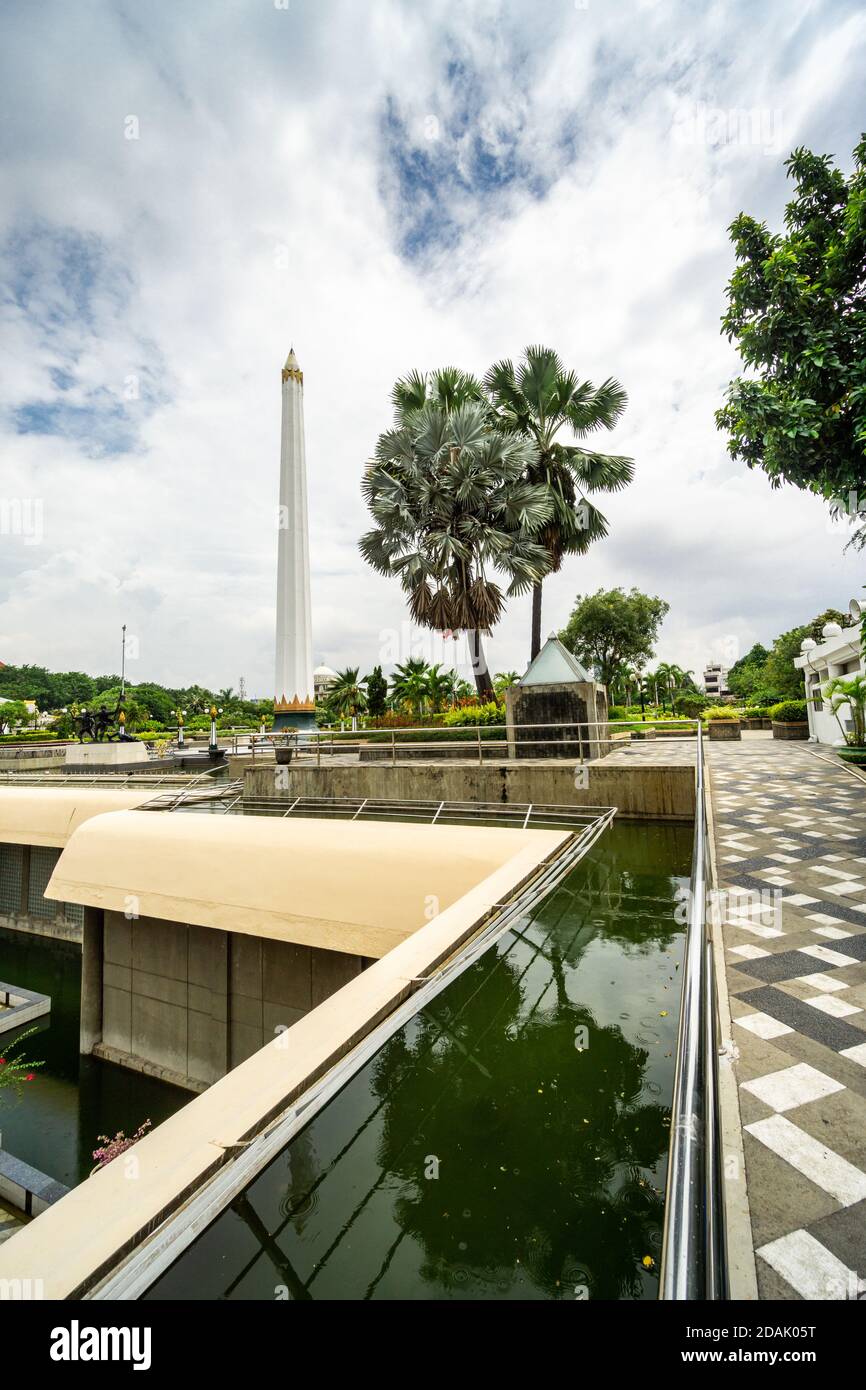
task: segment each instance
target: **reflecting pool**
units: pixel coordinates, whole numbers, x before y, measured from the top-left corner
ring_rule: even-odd
[[[51,996],[51,1012],[30,1026],[38,1029],[23,1044],[27,1059],[45,1063],[35,1073],[33,1082],[25,1085],[21,1101],[5,1098],[0,1110],[0,1143],[9,1153],[71,1187],[85,1178],[93,1168],[92,1154],[100,1134],[132,1133],[149,1117],[154,1127],[191,1099],[191,1093],[151,1078],[79,1053],[81,949],[73,943],[0,929],[0,979]],[[8,1048],[25,1028],[2,1036],[0,1048]]]
[[[148,1297],[179,1299],[639,1299],[657,1296],[684,926],[676,909],[690,869],[692,830],[683,824],[616,824],[525,926],[510,931],[389,1041],[152,1287]]]

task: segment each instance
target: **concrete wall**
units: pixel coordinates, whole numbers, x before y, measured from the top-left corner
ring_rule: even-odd
[[[46,770],[62,771],[65,762],[66,744],[47,744],[43,745],[23,743],[19,744],[0,744],[0,772],[30,772]]]
[[[367,962],[360,957],[146,917],[128,921],[121,913],[86,910],[82,978],[82,1050],[195,1090],[202,1090],[251,1055],[361,972]]]
[[[603,737],[606,733],[607,705],[606,689],[594,682],[570,682],[558,684],[512,686],[506,692],[506,715],[508,730],[509,756],[520,758],[572,758],[597,759],[609,751]],[[580,730],[559,727],[567,724],[584,725]]]
[[[277,796],[289,802],[298,797],[394,798],[404,800],[436,800],[536,804],[616,806],[622,816],[643,819],[693,820],[695,806],[694,769],[689,766],[608,766],[604,760],[585,765],[588,781],[586,788],[575,788],[575,763],[567,760],[537,764],[517,762],[445,764],[349,765],[315,768],[290,765],[279,769],[279,784],[275,767],[248,769],[243,786],[246,795]]]

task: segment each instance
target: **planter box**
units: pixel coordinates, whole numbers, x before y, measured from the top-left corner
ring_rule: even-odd
[[[710,740],[741,740],[741,729],[740,722],[736,720],[709,720],[707,726]]]
[[[809,736],[809,726],[807,721],[799,722],[785,722],[771,721],[773,737],[775,739],[799,741],[807,741]]]
[[[853,765],[866,767],[866,747],[856,746],[851,746],[837,749],[838,756],[845,762]]]
[[[744,727],[749,730],[759,730],[763,728],[766,721],[761,718],[749,718],[743,721]]]

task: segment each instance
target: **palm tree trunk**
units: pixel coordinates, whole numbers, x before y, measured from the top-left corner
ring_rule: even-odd
[[[467,634],[471,662],[477,691],[480,699],[486,702],[494,699],[494,692],[483,648],[480,632],[476,629],[468,629]]]
[[[531,661],[537,656],[541,647],[542,586],[542,581],[538,580],[533,584],[532,599],[531,644]]]

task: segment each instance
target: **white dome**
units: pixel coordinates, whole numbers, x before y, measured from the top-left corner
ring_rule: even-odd
[[[822,637],[827,639],[841,634],[842,630],[840,624],[831,621],[824,625],[822,629]]]
[[[806,652],[814,650],[818,645],[812,638],[805,638],[801,644],[801,652]]]
[[[314,677],[337,677],[338,673],[326,665],[320,665],[314,669]]]

